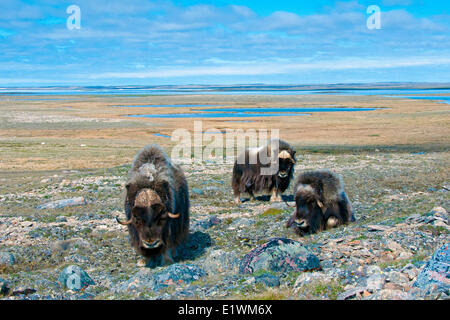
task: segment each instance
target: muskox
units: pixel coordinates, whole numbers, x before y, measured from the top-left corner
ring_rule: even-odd
[[[296,209],[287,223],[288,228],[293,225],[297,234],[301,236],[306,234],[313,233],[326,229],[335,227],[355,220],[352,206],[344,190],[344,185],[340,176],[328,170],[320,170],[316,171],[309,171],[301,173],[298,177],[295,184],[294,189]]]
[[[250,148],[245,150],[239,155],[234,164],[232,176],[232,186],[235,202],[240,203],[240,194],[245,193],[249,194],[251,199],[255,200],[255,193],[271,193],[270,202],[281,201],[281,194],[288,188],[294,172],[294,166],[296,162],[295,155],[296,152],[286,141],[275,139],[270,141],[267,145],[259,148]]]
[[[161,147],[153,144],[145,147],[137,154],[133,162],[126,185],[126,193],[124,205],[126,220],[116,219],[119,223],[128,227],[130,244],[135,248],[136,252],[145,258],[140,264],[144,263],[151,266],[172,263],[177,247],[187,238],[189,229],[189,198],[188,185],[183,170],[173,163]]]

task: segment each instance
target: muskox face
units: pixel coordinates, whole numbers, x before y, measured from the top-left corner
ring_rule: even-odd
[[[132,204],[130,220],[126,221],[117,220],[120,224],[127,225],[130,227],[135,229],[140,249],[156,249],[165,245],[164,240],[164,234],[166,230],[165,226],[167,225],[168,219],[175,219],[179,217],[179,213],[178,215],[170,213],[162,202],[157,193],[150,189],[142,189],[137,192]]]
[[[279,166],[278,173],[278,177],[282,179],[285,178],[289,177],[290,174],[295,163],[295,151],[292,151],[292,155],[288,150],[284,150],[279,153],[278,158]]]
[[[323,214],[320,200],[318,200],[318,195],[314,192],[310,186],[298,186],[295,198],[296,205],[296,209],[286,225],[288,228],[293,226],[297,234],[302,235],[307,234],[314,233],[320,230],[322,226],[323,218]]]

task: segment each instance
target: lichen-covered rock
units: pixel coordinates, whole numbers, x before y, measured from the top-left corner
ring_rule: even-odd
[[[77,265],[70,265],[63,270],[60,275],[58,279],[58,284],[63,287],[73,291],[82,291],[90,285],[96,284],[94,282],[86,272]]]
[[[72,206],[82,205],[86,205],[87,203],[86,199],[83,197],[76,197],[74,198],[66,199],[54,201],[43,204],[36,207],[36,209],[40,210],[45,209],[57,209]]]
[[[246,255],[244,257],[240,265],[239,272],[243,274],[250,274],[262,270],[277,272],[304,271],[309,270],[315,270],[320,269],[320,260],[300,243],[300,242],[284,238],[273,238],[266,243],[254,249]]]
[[[447,294],[448,295],[450,291],[450,242],[441,247],[434,253],[432,257],[427,263],[419,274],[417,279],[413,286],[418,287],[422,289],[432,290],[436,290]]]
[[[202,269],[194,265],[188,264],[172,264],[164,270],[159,272],[154,275],[155,288],[156,290],[173,285],[187,283],[198,280],[202,277],[207,276],[206,272]]]

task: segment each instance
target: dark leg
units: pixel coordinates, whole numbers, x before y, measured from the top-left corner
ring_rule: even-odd
[[[348,222],[352,222],[356,221],[353,208],[345,192],[340,193],[339,203],[338,201],[340,212],[341,210],[342,217],[344,217]]]

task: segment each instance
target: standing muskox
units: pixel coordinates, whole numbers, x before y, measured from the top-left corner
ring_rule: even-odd
[[[320,170],[318,171],[308,171],[301,174],[297,179],[294,189],[295,195],[296,209],[287,224],[287,227],[294,225],[297,235],[302,235],[315,232],[347,223],[351,221],[355,221],[352,206],[344,190],[344,185],[340,176],[327,170]]]
[[[125,212],[127,220],[123,221],[117,218],[119,223],[128,227],[131,245],[135,248],[136,252],[145,258],[145,264],[151,263],[155,265],[161,264],[161,256],[164,263],[172,263],[173,259],[170,250],[174,255],[177,247],[188,237],[189,223],[189,200],[188,185],[183,172],[177,165],[173,164],[162,148],[157,145],[153,144],[145,147],[137,154],[133,162],[126,185]]]
[[[257,148],[250,148],[243,151],[238,157],[234,164],[232,179],[232,186],[236,203],[240,203],[240,193],[248,193],[253,201],[255,197],[254,193],[271,192],[271,201],[281,201],[281,195],[288,187],[293,176],[295,161],[295,151],[286,141],[276,139],[270,141],[268,145]],[[275,161],[275,170],[268,170]],[[264,171],[272,171],[268,173]]]

